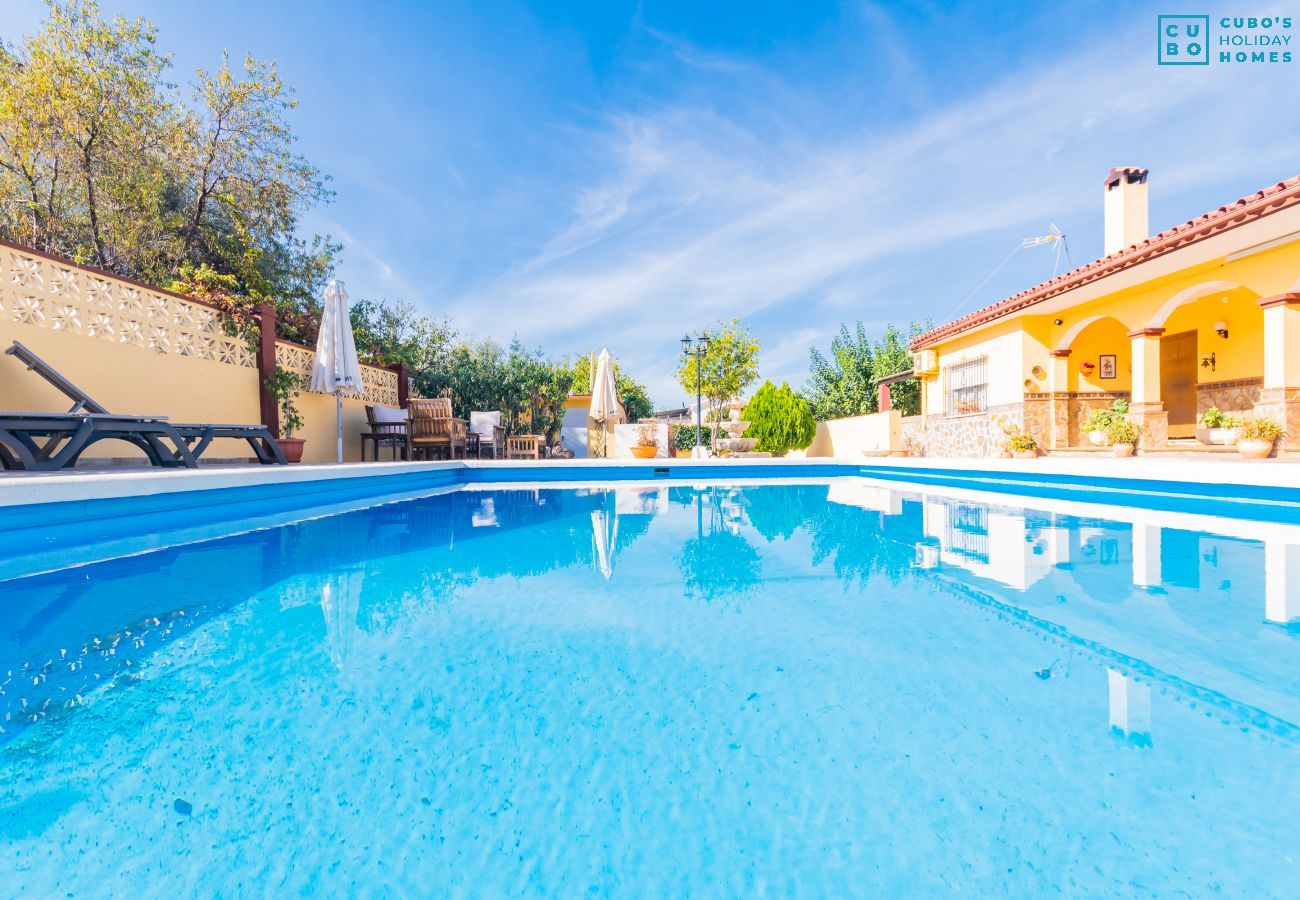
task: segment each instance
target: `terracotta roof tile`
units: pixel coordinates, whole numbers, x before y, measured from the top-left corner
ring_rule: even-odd
[[[1300,176],[1295,176],[1148,238],[1140,243],[1094,261],[920,335],[909,343],[912,349],[920,349],[1089,283],[1170,253],[1204,239],[1295,205],[1300,205]]]

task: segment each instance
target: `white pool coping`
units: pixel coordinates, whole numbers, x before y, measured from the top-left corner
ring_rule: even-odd
[[[618,467],[650,469],[667,465],[677,468],[726,465],[775,467],[785,469],[850,462],[825,458],[787,460],[779,459],[675,459],[623,459],[555,460],[468,460],[421,462],[364,462],[278,466],[217,466],[195,469],[163,469],[141,466],[74,469],[51,473],[8,472],[0,475],[0,507],[127,497],[274,484],[287,484],[346,478],[367,478],[448,470],[529,468],[566,469],[574,471],[574,480],[588,480],[581,474],[583,469]]]
[[[402,462],[376,462],[282,466],[216,466],[209,468],[170,470],[140,467],[77,469],[54,473],[6,473],[0,476],[0,507],[104,499],[271,484],[288,484],[330,479],[360,478],[465,469],[545,468],[548,472],[570,470],[574,481],[586,480],[583,469],[616,467],[649,469],[667,466],[677,470],[720,465],[781,470],[796,478],[800,468],[830,465],[889,467],[903,473],[911,469],[941,469],[956,474],[973,473],[1118,478],[1146,481],[1174,481],[1207,484],[1300,488],[1300,466],[1289,460],[1250,461],[1235,459],[1142,458],[1041,458],[1032,460],[866,457],[855,458],[747,459],[625,459]]]

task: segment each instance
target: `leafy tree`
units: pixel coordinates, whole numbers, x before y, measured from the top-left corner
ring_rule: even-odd
[[[376,365],[389,366],[404,362],[415,375],[444,365],[450,355],[455,332],[448,319],[437,320],[420,314],[412,304],[404,301],[393,302],[362,299],[353,304],[350,311],[354,336],[359,356]]]
[[[888,325],[879,341],[869,338],[864,323],[858,322],[853,332],[843,323],[837,336],[832,340],[829,359],[814,347],[810,352],[810,379],[804,388],[816,418],[824,420],[878,412],[877,384],[880,379],[909,369],[913,363],[907,342],[930,327],[928,323],[913,322],[905,334],[894,325]],[[919,382],[910,380],[894,384],[891,389],[891,404],[905,415],[914,415],[920,412]]]
[[[414,378],[418,392],[426,396],[450,396],[455,415],[465,418],[474,410],[501,410],[508,433],[539,433],[554,443],[562,425],[565,403],[573,383],[573,371],[566,363],[547,360],[540,350],[529,350],[516,338],[507,349],[491,341],[453,344],[443,360],[432,368],[417,371]]]
[[[908,345],[911,340],[931,327],[931,322],[911,322],[906,334],[892,324],[887,326],[882,339],[875,345],[872,373],[873,385],[885,377],[912,369],[913,361]],[[920,411],[920,382],[914,378],[891,384],[891,406],[905,416],[919,415]]]
[[[167,148],[176,121],[164,94],[163,74],[170,62],[154,48],[155,29],[142,19],[101,19],[95,3],[76,1],[52,5],[43,30],[26,40],[20,50],[4,49],[0,72],[0,150],[0,203],[5,229],[17,239],[125,274],[140,274],[158,266],[167,255],[164,203],[167,174]]]
[[[709,413],[705,418],[712,422],[722,421],[724,408],[729,401],[739,396],[757,377],[760,345],[737,316],[729,322],[719,322],[711,334],[707,351],[699,360],[701,391],[708,403]],[[684,356],[675,373],[689,396],[694,397],[697,383],[697,358],[694,354]]]
[[[246,59],[237,74],[224,59],[216,71],[197,71],[192,97],[185,99],[167,79],[171,58],[157,49],[155,28],[144,20],[102,16],[94,0],[53,1],[42,28],[15,47],[0,46],[0,233],[18,242],[152,283],[205,290],[229,308],[250,306],[273,297],[287,337],[309,343],[314,340],[319,297],[340,249],[326,238],[300,239],[295,232],[302,212],[331,197],[318,170],[296,152],[287,117],[295,103],[272,64]]]
[[[816,431],[816,422],[809,403],[791,389],[786,382],[779,389],[767,380],[752,397],[743,413],[743,418],[751,423],[745,433],[747,437],[758,439],[757,450],[781,455],[790,450],[805,448],[811,443]]]
[[[654,409],[652,401],[645,386],[631,377],[615,362],[615,372],[616,390],[620,400],[623,404],[630,423],[652,416]],[[571,367],[573,382],[572,390],[576,393],[585,393],[589,391],[593,375],[592,357],[585,353],[576,355]]]
[[[863,323],[858,321],[855,331],[851,334],[846,324],[841,324],[838,335],[832,340],[829,360],[816,348],[810,349],[810,377],[806,388],[816,419],[825,420],[863,414],[876,411],[876,399],[872,382],[874,363],[874,347]]]

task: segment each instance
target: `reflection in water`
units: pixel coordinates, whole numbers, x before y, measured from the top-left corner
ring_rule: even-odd
[[[761,575],[761,565],[758,550],[740,533],[743,511],[737,491],[729,488],[713,487],[694,490],[693,502],[696,514],[696,535],[684,541],[676,558],[686,596],[710,601],[725,597],[743,595],[758,583]]]
[[[572,825],[621,853],[631,809],[646,827],[608,869],[655,894],[703,893],[722,847],[745,846],[743,866],[773,866],[733,892],[817,884],[901,894],[919,876],[911,858],[903,882],[875,883],[883,856],[863,867],[858,841],[903,841],[944,874],[918,891],[985,894],[1013,884],[1023,893],[1191,893],[1226,876],[1237,894],[1264,895],[1295,881],[1280,849],[1300,787],[1300,702],[1294,679],[1300,655],[1300,531],[1284,525],[1180,519],[1177,515],[1034,500],[1031,508],[976,494],[839,479],[774,486],[618,485],[572,489],[462,490],[1,585],[0,672],[12,672],[1,695],[0,808],[23,821],[0,829],[40,895],[124,865],[132,872],[189,833],[163,814],[178,795],[208,808],[203,839],[180,848],[211,871],[245,875],[225,853],[253,828],[282,847],[311,847],[319,871],[339,846],[376,848],[350,859],[359,868],[400,856],[429,883],[491,884],[492,893],[635,892],[628,881],[581,882],[591,859],[572,860],[553,834]],[[803,856],[748,852],[802,828],[814,858],[794,881],[780,882]],[[991,860],[983,882],[944,852],[966,846]],[[130,854],[109,853],[103,823],[143,838]],[[507,882],[502,859],[538,859],[529,884]],[[139,771],[178,773],[155,797],[139,790]],[[1064,880],[1023,861],[1084,859]],[[77,865],[48,866],[50,847],[78,845]],[[381,845],[393,811],[406,822],[397,844]],[[68,775],[99,788],[66,797]],[[674,881],[645,862],[672,858]],[[677,864],[677,855],[699,848],[704,862]],[[1241,862],[1215,872],[1214,853]]]

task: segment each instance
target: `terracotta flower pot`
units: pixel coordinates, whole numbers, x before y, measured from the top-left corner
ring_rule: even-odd
[[[1243,458],[1250,459],[1264,459],[1269,456],[1273,448],[1273,442],[1268,442],[1260,440],[1238,440],[1236,447],[1239,453]]]
[[[288,463],[300,463],[303,455],[305,440],[300,438],[285,437],[276,439]]]
[[[1012,458],[1012,454],[1006,450],[999,450],[993,453],[993,458],[1006,459]]]
[[[631,447],[631,451],[634,457],[638,459],[647,459],[654,458],[658,452],[658,446],[635,446]]]
[[[1034,459],[1038,457],[1038,452],[1035,450],[1023,450],[1014,452],[1014,457],[1017,459]]]
[[[1112,445],[1112,454],[1117,457],[1126,457],[1133,456],[1135,451],[1135,445],[1131,443],[1117,443]]]

